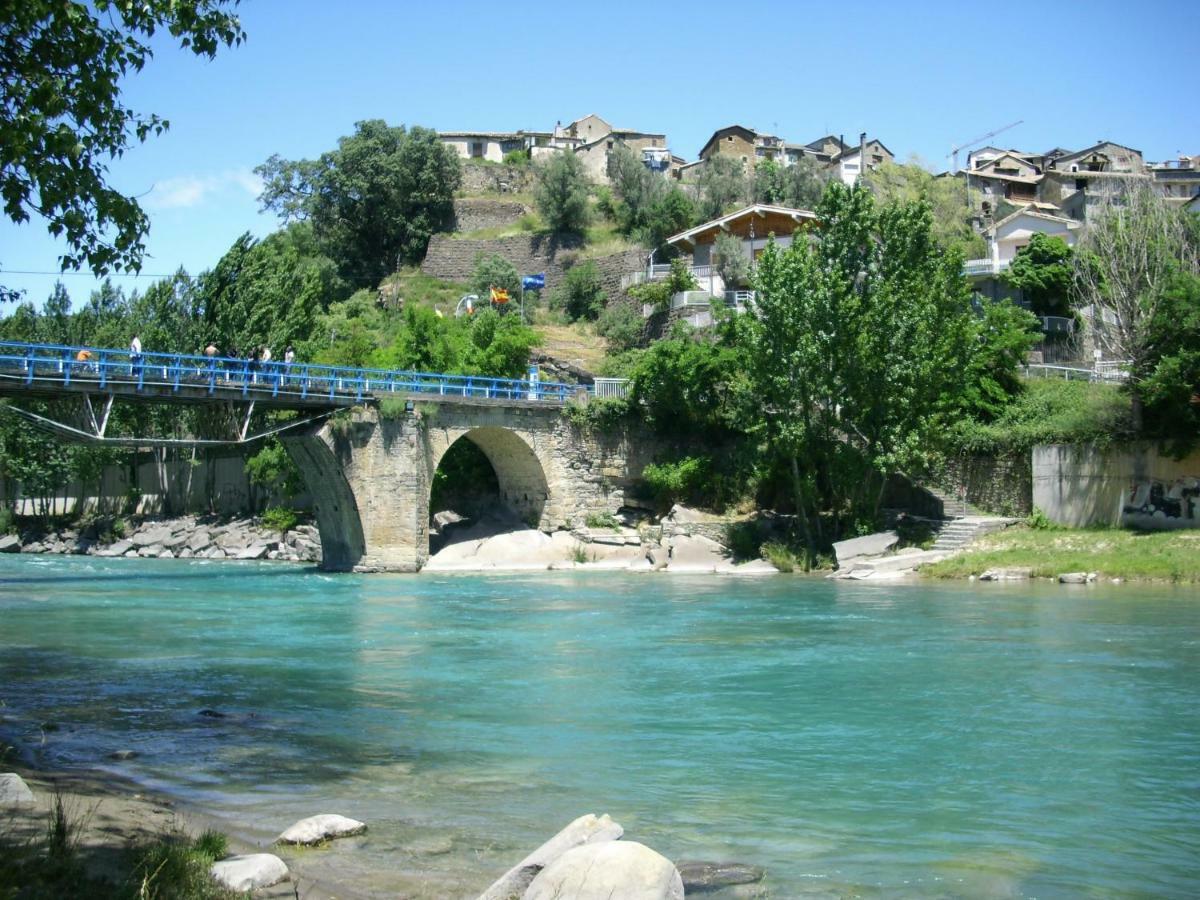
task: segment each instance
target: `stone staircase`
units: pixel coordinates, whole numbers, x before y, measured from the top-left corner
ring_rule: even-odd
[[[988,513],[969,503],[964,504],[963,500],[940,488],[930,484],[922,483],[919,488],[935,498],[942,504],[943,516],[947,519],[957,519],[967,517],[988,517]]]
[[[981,536],[1004,528],[1018,521],[1016,519],[979,514],[953,519],[947,519],[936,529],[937,537],[931,548],[932,552],[954,552],[968,545]]]

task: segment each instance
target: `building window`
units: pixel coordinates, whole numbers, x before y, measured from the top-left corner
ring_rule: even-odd
[[[1075,178],[1075,189],[1078,191],[1082,191],[1086,190],[1087,179],[1083,178]]]
[[[484,143],[476,141],[471,143],[471,149],[470,154],[472,158],[482,158],[484,155]]]

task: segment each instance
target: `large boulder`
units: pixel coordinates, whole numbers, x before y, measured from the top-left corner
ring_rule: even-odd
[[[279,843],[310,845],[336,838],[356,835],[366,832],[367,826],[363,822],[336,814],[320,814],[297,821],[276,838]]]
[[[241,560],[255,560],[265,558],[269,551],[266,545],[255,545],[236,552],[235,558]]]
[[[165,541],[170,539],[171,533],[167,528],[157,527],[136,533],[131,539],[133,546],[141,548],[161,544]]]
[[[672,862],[646,846],[636,842],[612,841],[578,847],[564,853],[536,876],[523,896],[523,900],[557,900],[570,897],[574,900],[610,900],[618,897],[624,900],[682,900],[684,892],[681,876]]]
[[[894,531],[886,531],[833,543],[833,547],[839,567],[843,566],[851,560],[861,557],[871,557],[883,555],[898,543],[899,539],[898,533]]]
[[[480,895],[479,900],[511,900],[522,897],[538,873],[569,850],[582,846],[618,840],[623,833],[623,828],[606,814],[599,817],[593,814],[587,814],[573,821],[552,838],[540,846],[502,876]]]
[[[0,807],[34,804],[34,795],[22,778],[17,773],[2,773],[0,777]]]
[[[711,573],[728,565],[729,554],[725,547],[716,541],[701,535],[690,536],[686,535],[678,535],[670,539],[671,551],[667,571],[678,573]]]
[[[122,556],[133,548],[132,542],[128,540],[120,540],[97,552],[97,556],[114,557]]]
[[[204,530],[199,530],[192,533],[187,540],[187,547],[194,552],[198,552],[203,550],[210,546],[212,542],[212,538],[209,532]]]
[[[0,536],[0,553],[13,553],[20,552],[21,548],[21,542],[19,536],[10,534]]]
[[[214,863],[209,870],[214,880],[229,890],[243,892],[271,886],[287,878],[289,873],[286,865],[280,858],[271,854],[259,853],[231,857]]]

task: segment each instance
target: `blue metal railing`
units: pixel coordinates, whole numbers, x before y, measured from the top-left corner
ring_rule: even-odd
[[[340,367],[302,363],[266,362],[219,357],[145,352],[135,357],[129,350],[0,341],[0,373],[32,382],[56,381],[66,386],[82,378],[102,391],[117,383],[140,391],[149,388],[205,388],[209,394],[239,390],[244,398],[296,398],[307,401],[323,398],[345,404],[394,393],[412,393],[497,400],[525,400],[564,403],[585,387],[563,383],[422,372]]]

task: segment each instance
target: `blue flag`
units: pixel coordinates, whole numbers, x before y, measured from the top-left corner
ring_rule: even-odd
[[[545,284],[545,272],[536,274],[522,276],[522,288],[525,290],[540,290],[544,288]]]

